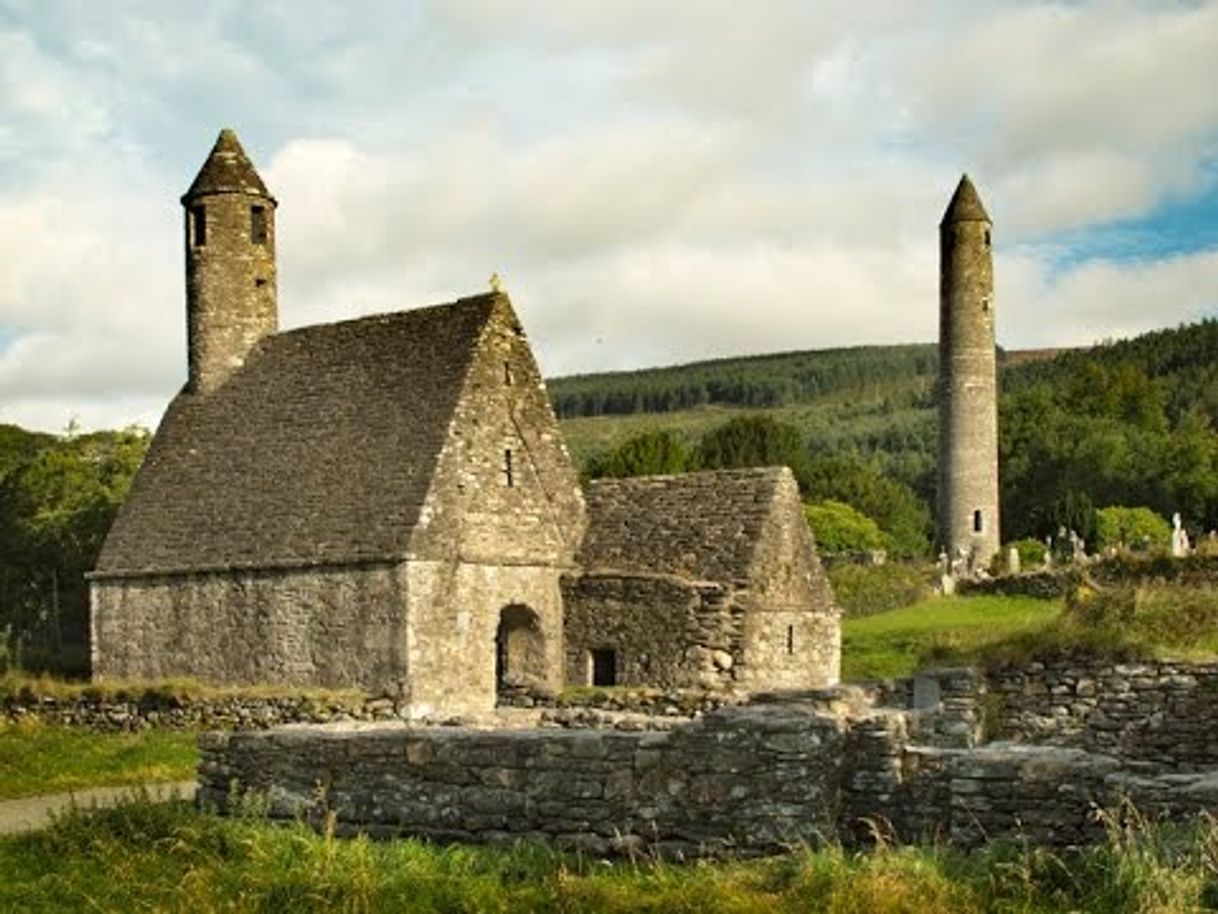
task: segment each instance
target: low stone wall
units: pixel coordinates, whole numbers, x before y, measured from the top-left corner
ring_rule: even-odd
[[[84,696],[66,699],[32,695],[0,696],[0,718],[9,723],[31,720],[57,725],[81,727],[99,731],[134,731],[154,728],[173,729],[265,729],[286,724],[387,720],[398,716],[394,702],[387,698],[337,700],[295,696],[258,698],[251,697],[185,698],[150,693],[129,698]]]
[[[322,698],[308,695],[268,697],[239,696],[211,697],[184,697],[150,691],[138,694],[102,696],[86,694],[66,699],[29,693],[0,696],[0,719],[10,723],[35,719],[49,724],[80,727],[100,731],[131,731],[149,729],[265,729],[283,724],[385,721],[402,717],[403,706],[388,697],[333,696]],[[504,706],[535,710],[538,726],[569,728],[665,729],[725,705],[742,702],[743,696],[700,690],[614,689],[581,691],[571,695],[513,697]],[[461,726],[474,722],[474,718],[450,715],[419,720],[420,725]],[[494,725],[494,714],[482,715],[482,725]]]
[[[266,733],[216,733],[201,738],[201,801],[227,811],[236,795],[263,796],[272,818],[332,816],[340,831],[360,830],[379,836],[418,835],[444,840],[498,842],[525,838],[553,840],[559,845],[598,854],[648,851],[670,856],[765,853],[816,841],[835,832],[845,724],[807,704],[790,703],[722,709],[669,732],[431,730],[409,726],[284,728]]]
[[[1130,664],[1060,661],[999,670],[986,677],[987,703],[997,736],[1028,743],[1047,743],[1148,762],[1183,772],[1218,766],[1218,742],[1215,738],[1215,723],[1218,719],[1218,663],[1192,663],[1157,661]]]
[[[1153,663],[1111,666],[1063,662],[984,674],[969,669],[935,670],[907,680],[805,692],[776,692],[754,696],[752,703],[715,709],[692,721],[601,710],[595,720],[549,721],[551,726],[599,729],[477,730],[354,724],[214,734],[202,738],[201,784],[204,801],[226,810],[236,796],[263,797],[272,817],[320,820],[331,814],[341,831],[492,842],[536,837],[593,853],[752,854],[835,838],[854,845],[884,835],[902,840],[940,839],[967,846],[1002,837],[1059,846],[1095,841],[1124,809],[1152,819],[1218,812],[1218,742],[1210,736],[1218,711],[1218,664]]]

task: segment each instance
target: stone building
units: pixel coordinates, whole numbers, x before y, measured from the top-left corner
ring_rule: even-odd
[[[224,132],[186,197],[190,379],[169,406],[123,508],[110,531],[91,581],[94,673],[100,677],[191,676],[214,682],[294,683],[400,692],[416,712],[486,708],[494,702],[497,669],[517,668],[555,689],[560,685],[562,622],[559,576],[571,567],[585,516],[581,492],[523,330],[506,295],[492,293],[429,308],[274,333],[274,205],[231,132]]]
[[[587,488],[588,529],[578,555],[579,573],[564,577],[566,672],[567,683],[645,685],[750,691],[765,688],[810,688],[837,683],[840,645],[838,610],[816,554],[793,474],[784,467],[594,481]]]
[[[232,132],[224,130],[184,198],[189,366],[187,383],[170,404],[90,578],[93,669],[97,678],[187,676],[218,683],[272,683],[357,688],[396,695],[413,715],[487,710],[505,687],[561,688],[565,667],[576,682],[588,681],[587,662],[613,665],[612,681],[764,688],[827,683],[837,678],[837,619],[789,471],[763,470],[592,485],[594,532],[585,542],[585,501],[527,339],[507,296],[497,291],[426,308],[276,333],[275,203]],[[624,548],[635,529],[651,554]],[[654,643],[648,668],[640,646]],[[564,602],[570,646],[564,652]]]
[[[1000,547],[994,287],[991,245],[992,223],[968,175],[962,176],[940,224],[940,318],[938,398],[939,410],[939,459],[938,514],[940,544],[951,559],[964,559],[971,569],[984,568]]]

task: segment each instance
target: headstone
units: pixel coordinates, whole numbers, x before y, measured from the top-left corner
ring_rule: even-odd
[[[1171,553],[1174,558],[1181,558],[1187,556],[1191,550],[1191,546],[1187,532],[1183,529],[1181,516],[1179,512],[1175,512],[1172,518],[1173,528],[1171,540]]]
[[[1009,574],[1015,575],[1021,573],[1021,562],[1019,552],[1016,547],[1012,546],[1008,548],[1007,561],[1007,570]]]

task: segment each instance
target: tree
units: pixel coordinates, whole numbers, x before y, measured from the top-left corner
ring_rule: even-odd
[[[800,485],[801,490],[805,490],[808,482],[808,458],[798,431],[794,426],[779,422],[768,416],[761,414],[736,418],[706,433],[700,441],[696,453],[699,466],[710,469],[767,466],[786,466],[791,469]]]
[[[844,503],[873,520],[888,537],[890,550],[897,556],[909,558],[923,556],[928,552],[931,517],[928,507],[905,485],[880,473],[873,465],[857,458],[843,455],[810,458],[806,465],[807,479],[805,498],[814,501],[832,500]]]
[[[675,435],[669,430],[653,430],[636,435],[614,449],[602,455],[594,456],[587,464],[587,475],[592,478],[609,477],[619,478],[643,475],[668,474],[684,472],[692,468],[692,456]]]
[[[1147,507],[1110,506],[1096,511],[1097,544],[1100,549],[1127,549],[1165,548],[1170,545],[1171,527],[1165,519]]]
[[[147,448],[149,435],[142,429],[133,428],[119,432],[102,432],[55,439],[9,471],[0,482],[0,632],[7,633],[7,654],[21,658],[27,665],[76,672],[84,667],[87,647],[88,605],[84,574],[94,566],[107,531]]]
[[[845,503],[832,500],[825,500],[805,505],[805,513],[820,551],[826,553],[854,552],[887,548],[888,540],[875,521]]]

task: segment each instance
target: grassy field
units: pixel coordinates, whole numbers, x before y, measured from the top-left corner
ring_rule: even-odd
[[[95,786],[116,786],[185,780],[193,777],[197,756],[194,733],[152,730],[125,734],[101,734],[79,729],[23,723],[14,725],[0,724],[0,800],[46,793],[53,793]]]
[[[849,681],[910,675],[924,662],[964,663],[990,645],[1023,634],[1034,634],[1047,628],[1061,612],[1061,601],[1016,597],[934,597],[906,607],[873,615],[843,620],[842,679]]]
[[[972,855],[931,847],[883,847],[857,855],[832,845],[763,860],[678,865],[645,859],[618,863],[563,855],[533,844],[508,848],[438,847],[414,840],[372,842],[365,839],[341,840],[297,826],[276,826],[253,820],[227,820],[196,812],[181,802],[161,805],[138,803],[94,813],[72,812],[43,833],[0,839],[0,910],[32,913],[65,911],[256,912],[661,912],[826,912],[868,914],[904,912],[1031,914],[1038,912],[1180,912],[1202,910],[1218,896],[1218,832],[1212,822],[1176,832],[1114,830],[1109,844],[1067,856],[1003,844]]]

